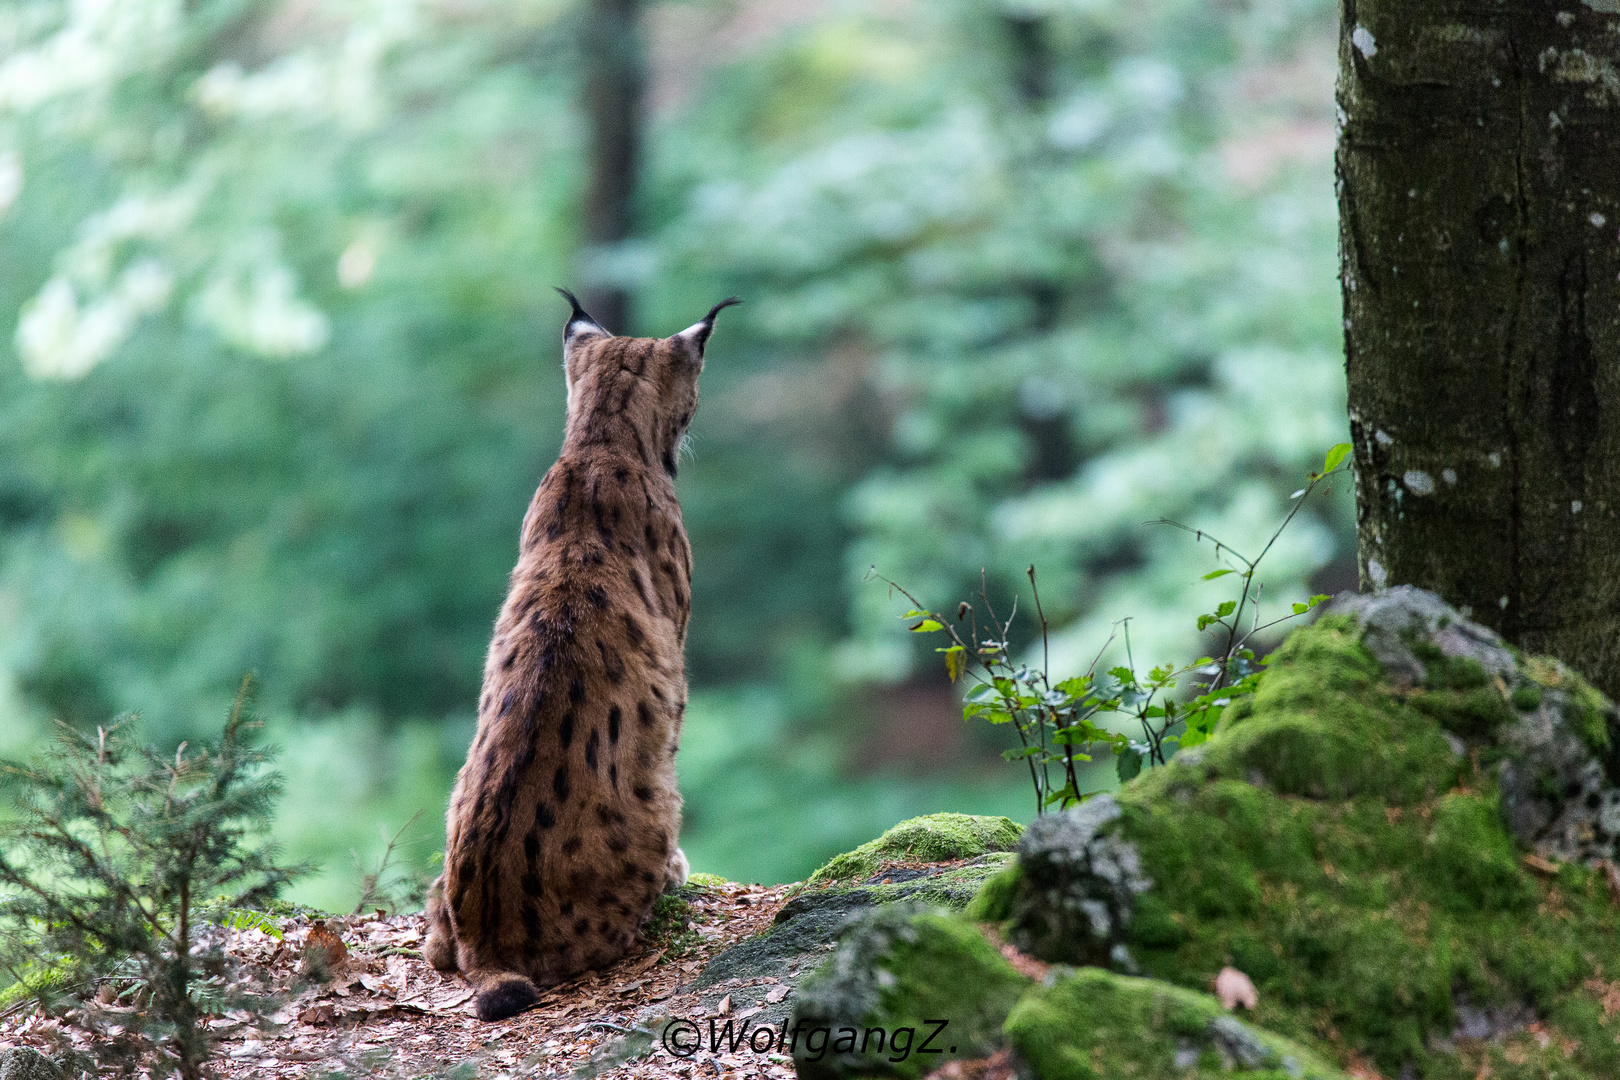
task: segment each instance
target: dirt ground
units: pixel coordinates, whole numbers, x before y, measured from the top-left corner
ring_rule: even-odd
[[[641,947],[614,966],[550,989],[536,1008],[507,1021],[483,1024],[473,1017],[472,991],[461,978],[438,974],[420,956],[426,926],[422,915],[328,919],[323,922],[344,944],[330,947],[336,975],[317,985],[297,973],[312,931],[318,941],[322,932],[303,916],[283,923],[281,941],[260,929],[228,931],[227,951],[267,972],[275,985],[297,989],[273,1017],[277,1027],[262,1031],[245,1024],[246,1014],[212,1021],[222,1034],[214,1073],[221,1078],[316,1078],[340,1069],[350,1075],[562,1078],[582,1070],[618,1080],[671,1076],[787,1079],[795,1074],[790,1056],[762,1037],[716,1053],[706,1046],[684,1060],[659,1047],[642,1059],[617,1066],[599,1056],[651,1010],[723,1031],[727,1019],[756,1033],[760,1006],[733,1010],[725,983],[698,994],[690,985],[709,958],[767,927],[792,886],[763,887],[729,883],[714,888],[692,903],[692,937],[681,956]],[[23,1007],[0,1020],[0,1047],[31,1046],[49,1054],[86,1042],[82,1034]],[[791,987],[783,983],[766,990],[764,1000],[790,1004]],[[776,981],[756,978],[736,988]]]

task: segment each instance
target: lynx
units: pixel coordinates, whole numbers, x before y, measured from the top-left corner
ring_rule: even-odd
[[[439,971],[460,971],[477,990],[476,1013],[484,1021],[505,1018],[530,1007],[544,987],[611,963],[624,954],[662,890],[684,884],[689,868],[677,843],[681,811],[674,763],[687,699],[683,652],[689,613],[691,554],[673,484],[683,439],[696,407],[705,346],[724,300],[695,325],[667,339],[614,337],[585,313],[571,293],[560,290],[573,307],[563,333],[568,415],[561,454],[540,484],[521,525],[520,553],[487,655],[477,731],[449,802],[444,872],[430,894],[427,957]]]

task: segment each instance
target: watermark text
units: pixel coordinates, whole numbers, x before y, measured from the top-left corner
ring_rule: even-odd
[[[664,1049],[677,1058],[689,1058],[705,1050],[712,1053],[792,1054],[804,1060],[819,1061],[829,1053],[880,1056],[895,1064],[908,1060],[912,1055],[954,1053],[957,1047],[949,1044],[947,1020],[925,1020],[921,1029],[909,1026],[890,1028],[834,1027],[800,1020],[792,1023],[784,1020],[778,1028],[767,1024],[755,1026],[751,1019],[716,1018],[702,1022],[674,1017],[664,1027],[660,1038]]]

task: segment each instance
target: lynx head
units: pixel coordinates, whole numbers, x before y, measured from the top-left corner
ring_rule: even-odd
[[[564,366],[567,385],[567,440],[588,443],[624,440],[651,465],[659,462],[672,478],[676,472],[679,449],[698,403],[698,378],[703,368],[704,351],[717,312],[741,301],[734,297],[715,305],[702,320],[668,338],[634,338],[612,335],[586,313],[572,293],[558,289],[573,307],[564,329]]]

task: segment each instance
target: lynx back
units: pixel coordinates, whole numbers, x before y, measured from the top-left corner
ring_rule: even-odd
[[[459,970],[475,986],[478,1017],[493,1021],[527,1009],[542,988],[622,957],[661,891],[684,883],[688,864],[677,845],[681,811],[674,763],[687,697],[683,652],[689,612],[691,554],[673,484],[682,442],[696,407],[705,346],[722,302],[693,327],[665,339],[615,337],[593,321],[565,291],[573,309],[563,333],[568,417],[561,455],[542,480],[523,520],[518,559],[486,659],[477,732],[450,799],[444,872],[430,893],[428,959],[442,971]]]

